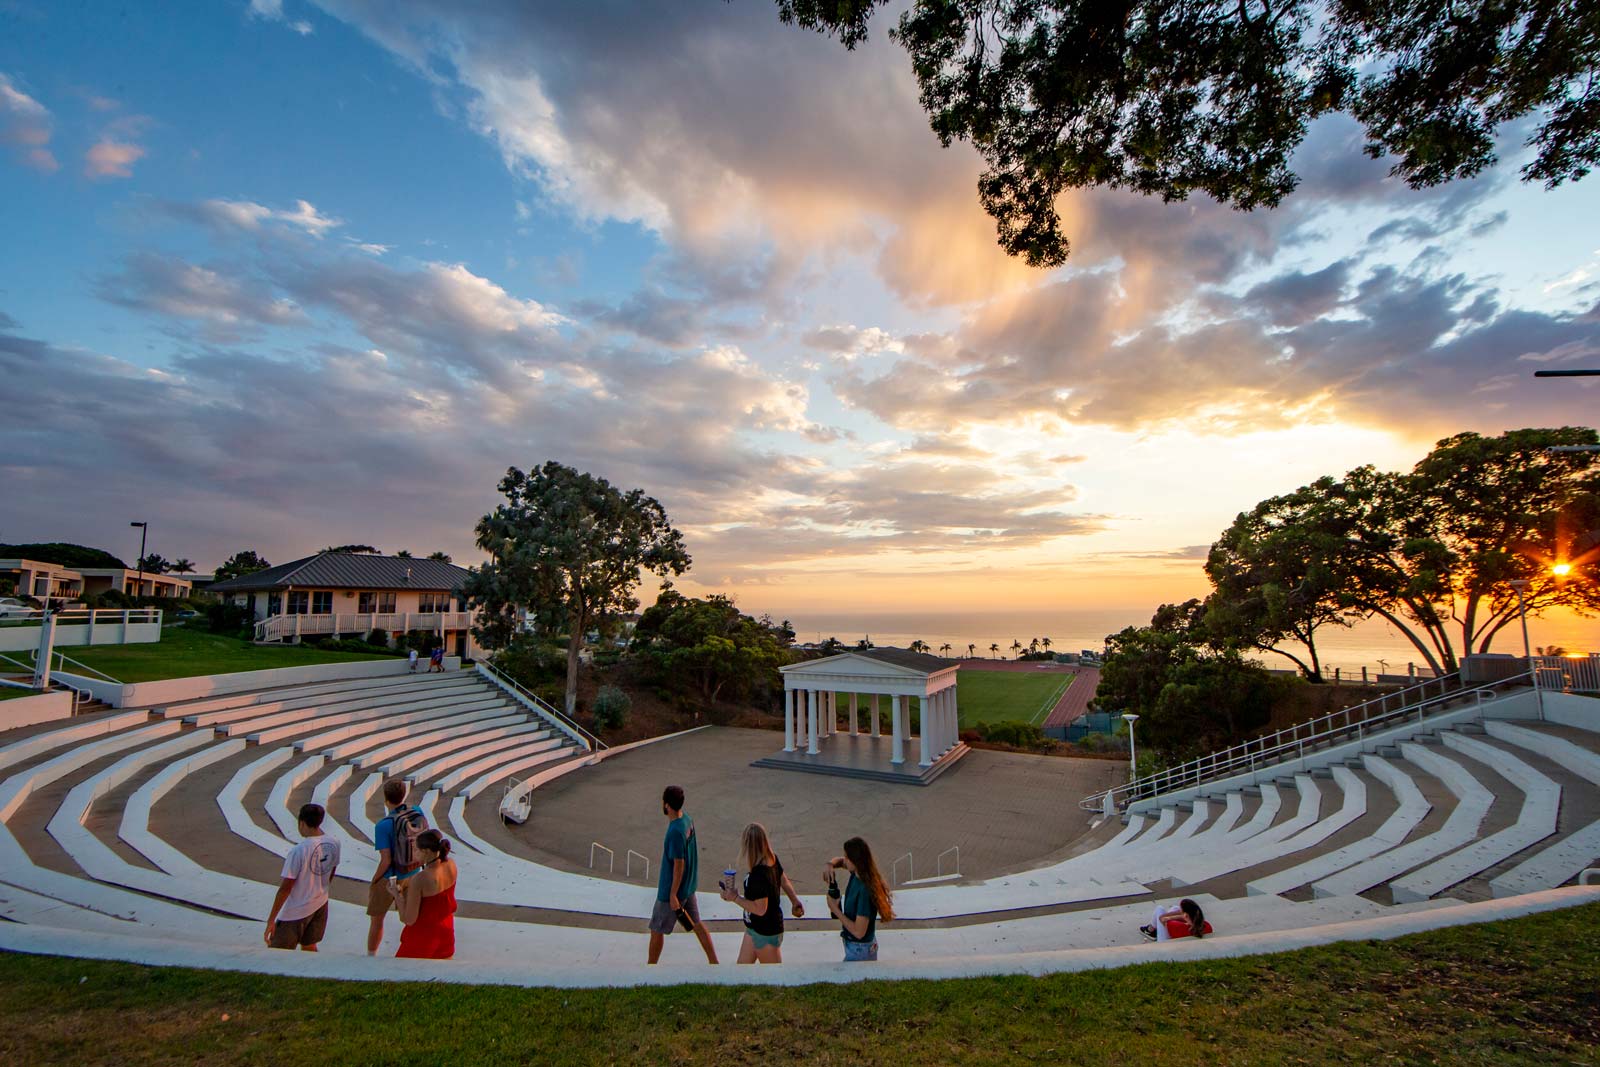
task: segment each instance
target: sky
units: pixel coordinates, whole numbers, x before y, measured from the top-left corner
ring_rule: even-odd
[[[1449,433],[1594,422],[1600,381],[1535,381],[1532,370],[1600,363],[1600,177],[1549,191],[1517,181],[1527,127],[1505,130],[1500,163],[1478,179],[1413,192],[1360,152],[1360,129],[1338,116],[1315,123],[1293,164],[1302,184],[1279,210],[1239,213],[1203,198],[1175,204],[1104,190],[1065,193],[1058,205],[1074,251],[1064,267],[1037,271],[1001,254],[974,192],[981,164],[969,145],[940,148],[919,105],[907,55],[887,38],[888,12],[858,50],[779,22],[771,1],[235,0],[150,5],[0,0],[0,541],[69,540],[137,556],[130,520],[150,521],[151,551],[210,567],[243,548],[280,562],[348,541],[477,561],[472,532],[506,469],[558,460],[659,498],[695,559],[685,592],[729,592],[751,612],[1134,609],[1205,593],[1204,549],[1238,513],[1266,497],[1362,464],[1405,469]]]

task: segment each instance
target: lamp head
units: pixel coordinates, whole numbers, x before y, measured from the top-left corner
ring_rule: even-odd
[[[1131,725],[1133,723],[1137,721],[1140,717],[1137,713],[1125,713],[1121,717]]]
[[[139,521],[133,521],[129,523],[130,527],[147,527],[147,522]]]

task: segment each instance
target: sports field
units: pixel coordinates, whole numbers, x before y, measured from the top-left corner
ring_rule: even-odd
[[[1019,672],[984,671],[964,668],[958,675],[958,698],[960,725],[965,728],[981,722],[1014,721],[1041,724],[1072,682],[1074,675],[1066,672],[1041,672],[1034,674]]]

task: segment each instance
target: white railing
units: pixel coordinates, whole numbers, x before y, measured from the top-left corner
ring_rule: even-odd
[[[92,625],[162,624],[163,609],[145,608],[129,609],[67,609],[50,612],[57,626]],[[21,625],[26,626],[37,626],[41,624],[44,614],[43,609],[29,609],[25,611],[0,616],[0,627]]]
[[[1586,693],[1600,692],[1600,654],[1592,653],[1583,657],[1534,657],[1534,661],[1540,672],[1540,683],[1542,687],[1559,691]]]
[[[509,677],[482,660],[478,660],[475,665],[478,671],[568,734],[571,738],[588,751],[596,751],[608,748],[607,744],[596,735]]]
[[[1079,803],[1084,810],[1108,812],[1135,800],[1144,799],[1267,767],[1343,741],[1364,738],[1368,733],[1407,721],[1420,721],[1448,710],[1463,700],[1478,703],[1507,689],[1534,685],[1534,673],[1530,671],[1470,688],[1462,688],[1458,674],[1452,674],[1293,726],[1140,778],[1084,798]]]
[[[278,641],[298,636],[352,633],[364,635],[375,629],[380,629],[393,633],[420,631],[439,633],[465,630],[470,626],[471,616],[465,612],[398,612],[394,613],[364,613],[278,614],[259,621],[254,625],[254,640],[259,641]]]
[[[74,714],[80,705],[92,702],[96,697],[87,689],[66,682],[55,676],[57,672],[73,674],[116,685],[122,684],[117,680],[56,650],[51,653],[51,687],[66,690],[73,694]],[[15,655],[0,653],[0,670],[14,668],[31,677],[36,672],[37,650],[25,650]],[[31,683],[3,682],[4,685],[31,688]]]

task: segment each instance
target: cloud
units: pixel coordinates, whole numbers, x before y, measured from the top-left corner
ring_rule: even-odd
[[[183,202],[161,202],[156,209],[172,217],[202,225],[220,234],[240,233],[261,234],[271,226],[281,226],[299,230],[313,237],[321,237],[331,230],[344,225],[341,220],[321,214],[315,206],[303,199],[296,200],[292,208],[276,209],[248,200],[209,199],[197,203]]]
[[[140,145],[106,139],[96,143],[86,152],[84,174],[91,178],[126,178],[132,176],[132,165],[146,154],[146,150]]]
[[[52,118],[50,112],[34,98],[20,90],[7,75],[0,73],[0,145],[10,146],[19,160],[25,165],[44,173],[52,173],[59,165],[49,146],[52,135]]]
[[[268,284],[222,269],[197,266],[178,259],[143,251],[128,258],[120,272],[102,277],[97,288],[101,298],[135,310],[203,323],[207,328],[205,335],[211,341],[235,340],[249,332],[252,327],[293,325],[305,321],[304,313],[291,301],[274,296]]]

